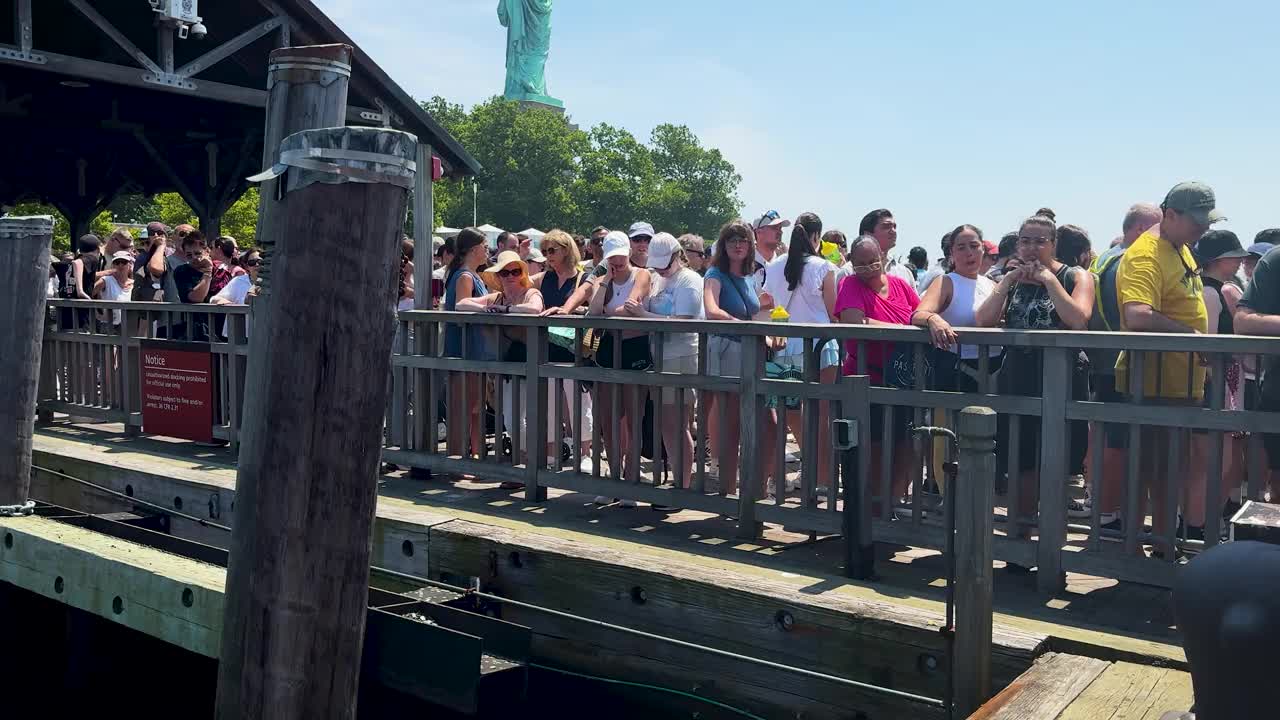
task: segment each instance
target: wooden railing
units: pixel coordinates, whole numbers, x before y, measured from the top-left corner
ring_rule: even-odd
[[[413,311],[398,315],[387,422],[386,460],[411,467],[524,483],[531,499],[552,487],[737,516],[747,535],[763,521],[821,533],[840,533],[843,479],[833,450],[831,478],[818,478],[820,402],[834,403],[830,417],[859,419],[861,510],[874,518],[864,525],[876,541],[942,549],[945,540],[939,511],[946,494],[942,457],[952,450],[918,434],[907,436],[917,461],[910,464],[910,499],[898,508],[890,490],[895,419],[906,413],[914,425],[954,425],[954,414],[965,406],[988,406],[1003,416],[1002,446],[1017,448],[1024,433],[1037,432],[1034,486],[1021,487],[1016,453],[1001,451],[997,476],[995,558],[1038,569],[1039,586],[1053,591],[1065,570],[1170,586],[1180,552],[1194,552],[1219,542],[1221,500],[1231,488],[1222,468],[1230,433],[1249,432],[1239,489],[1242,498],[1260,498],[1268,483],[1261,434],[1280,433],[1280,413],[1225,410],[1225,383],[1212,381],[1205,405],[1146,398],[1136,381],[1122,403],[1072,398],[1070,376],[1078,351],[1127,350],[1133,355],[1133,379],[1181,354],[1207,366],[1211,378],[1224,378],[1233,356],[1261,369],[1267,357],[1280,354],[1280,338],[978,329],[959,330],[961,344],[978,346],[977,393],[931,390],[926,371],[929,337],[917,328],[525,316]],[[132,356],[106,373],[106,348],[136,348],[137,339],[177,306],[50,301],[55,309],[119,308],[128,313],[124,331],[92,332],[78,325],[47,334],[40,409],[137,423],[136,396],[130,396]],[[698,398],[686,418],[685,402],[653,407],[654,443],[661,443],[662,412],[677,412],[677,425],[693,427],[695,443],[689,489],[663,482],[687,459],[673,456],[640,463],[642,427],[631,424],[633,466],[642,470],[629,476],[602,451],[605,428],[616,438],[623,429],[616,414],[583,425],[589,395],[576,390],[589,382],[615,409],[642,390],[668,389]],[[863,387],[849,377],[834,384],[820,383],[812,361],[801,380],[770,380],[763,375],[766,336],[805,337],[810,356],[827,339],[858,344],[858,373],[866,372],[867,342],[892,342],[907,352],[916,371],[912,388]],[[581,338],[588,329],[614,334],[639,331],[658,341],[666,333],[698,334],[697,372],[671,372],[655,354],[655,368],[643,371],[596,367],[581,360]],[[766,449],[768,416],[761,409],[771,395],[800,398],[804,429],[797,490],[789,490],[783,475],[764,486],[765,461],[785,468],[785,438],[776,433]],[[243,370],[245,308],[200,308],[199,314],[226,315],[238,340],[212,343],[227,389],[218,436],[234,440]],[[1120,487],[1122,532],[1102,528],[1103,424],[1123,425],[1129,442],[1120,471],[1109,475]],[[1068,436],[1072,421],[1089,423],[1088,485],[1094,501],[1088,518],[1068,518]],[[740,421],[743,455],[736,498],[706,459],[711,431],[735,411]],[[444,356],[444,333],[447,325],[475,327],[496,350],[507,336],[523,339],[529,351],[524,360]],[[1183,485],[1188,442],[1203,450],[1205,511],[1204,541],[1176,533],[1178,509],[1190,504]],[[477,387],[485,393],[484,453],[464,458],[468,425],[449,421],[453,449],[436,434],[451,392],[458,407],[467,407]],[[1044,390],[1033,396],[998,394],[993,368],[995,347],[1033,350],[1034,365],[1005,366],[1000,372],[1041,374]],[[740,378],[708,374],[708,336],[731,333],[739,337],[746,371]],[[577,436],[588,435],[590,473],[582,473],[580,445],[575,441],[568,463],[560,462],[558,431],[551,463],[546,461],[542,438],[567,424]],[[574,362],[548,361],[549,328],[569,328],[574,334]],[[1171,469],[1178,483],[1159,507],[1147,508],[1142,479],[1168,484]],[[1142,448],[1154,441],[1142,428],[1164,429],[1155,436],[1157,467],[1141,465]],[[707,398],[712,393],[738,395],[709,416]],[[869,412],[884,413],[880,437],[871,437]],[[1015,512],[1027,491],[1035,497],[1030,515]],[[881,473],[870,478],[871,452],[881,453]],[[1167,548],[1161,559],[1141,552],[1144,545]],[[462,382],[462,374],[485,378],[484,384]],[[509,453],[500,441],[505,427],[511,440]]]

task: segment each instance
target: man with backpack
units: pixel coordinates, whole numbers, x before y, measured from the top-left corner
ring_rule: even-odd
[[[1155,204],[1139,203],[1130,207],[1123,220],[1121,241],[1096,258],[1090,269],[1095,278],[1095,307],[1088,326],[1091,331],[1117,332],[1121,330],[1121,312],[1117,289],[1117,272],[1124,253],[1141,235],[1161,221],[1161,211]],[[1104,429],[1103,473],[1101,478],[1100,497],[1093,500],[1100,505],[1100,522],[1104,528],[1119,530],[1119,516],[1128,444],[1128,428],[1121,424],[1105,424]],[[1098,402],[1124,402],[1124,396],[1115,389],[1115,364],[1120,351],[1104,349],[1091,349],[1091,386],[1095,392],[1094,400]]]

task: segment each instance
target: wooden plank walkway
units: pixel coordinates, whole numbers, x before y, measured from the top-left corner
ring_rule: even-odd
[[[1108,662],[1094,658],[1049,652],[1037,660],[1036,664],[971,716],[969,720],[1159,720],[1167,711],[1187,711],[1194,702],[1190,674],[1180,670],[1122,662]]]
[[[875,583],[856,583],[839,575],[839,542],[808,542],[808,537],[767,525],[764,537],[752,543],[734,538],[733,524],[715,516],[689,511],[662,513],[642,508],[597,507],[581,494],[552,491],[548,503],[526,503],[517,492],[500,490],[496,483],[411,480],[397,473],[383,478],[378,515],[422,528],[454,519],[506,529],[517,536],[536,535],[630,556],[685,563],[778,584],[817,599],[827,597],[892,605],[937,617],[943,610],[943,560],[937,552],[901,547],[881,547],[877,567],[883,579]],[[1067,591],[1049,599],[1036,592],[1032,578],[996,572],[996,624],[1000,630],[1046,637],[1051,648],[1100,657],[1182,665],[1185,660],[1172,627],[1167,590],[1068,573]],[[118,425],[76,426],[60,424],[36,430],[36,463],[76,458],[112,465],[115,471],[153,472],[230,492],[234,485],[234,461],[226,449],[198,447],[186,442],[125,436]],[[223,500],[224,511],[232,500]]]

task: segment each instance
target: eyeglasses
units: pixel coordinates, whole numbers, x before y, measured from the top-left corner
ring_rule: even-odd
[[[705,257],[706,253],[704,251],[698,250],[689,249],[685,249],[686,255],[692,255],[700,257]]]
[[[247,267],[258,267],[261,261],[258,259],[253,259],[252,260],[248,260],[243,263]]]
[[[863,274],[882,271],[881,270],[883,266],[882,262],[878,261],[867,265],[855,265],[851,267],[852,271],[856,274]]]
[[[504,269],[496,272],[496,275],[500,277],[518,277],[523,274],[523,270],[519,268],[513,268],[511,269]]]
[[[1040,246],[1045,246],[1051,243],[1052,239],[1047,237],[1019,236],[1016,244],[1029,246],[1033,245]]]
[[[1193,268],[1188,265],[1184,256],[1180,248],[1176,250],[1180,261],[1184,269],[1184,282],[1192,280],[1193,278],[1202,274],[1202,268],[1199,267]]]
[[[748,244],[751,242],[749,238],[735,236],[728,238],[725,242],[729,245]]]

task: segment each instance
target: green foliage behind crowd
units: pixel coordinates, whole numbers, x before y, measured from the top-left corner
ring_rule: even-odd
[[[722,224],[738,215],[742,204],[736,193],[742,178],[717,149],[705,147],[687,126],[667,124],[655,126],[646,145],[626,130],[603,123],[582,131],[558,113],[541,109],[524,109],[497,96],[468,110],[436,96],[422,104],[484,167],[477,179],[478,221],[517,231],[531,226],[546,230],[556,227],[584,234],[597,225],[623,229],[636,220],[647,220],[657,228],[677,234],[691,231],[712,239]],[[176,192],[149,196],[123,194],[92,222],[91,231],[105,238],[117,224],[160,221],[172,226],[187,223],[198,226],[197,215]],[[444,180],[434,185],[435,226],[464,227],[473,223],[473,198],[471,180]],[[259,199],[257,188],[251,188],[223,215],[221,233],[235,237],[242,248],[254,245]],[[68,223],[54,207],[37,203],[21,203],[12,214],[47,214],[55,216],[54,249],[60,253],[71,247]]]
[[[152,221],[163,222],[171,227],[181,224],[199,225],[197,215],[177,193],[160,193],[151,197],[135,194],[125,194],[120,196],[91,222],[90,231],[104,239],[120,224],[145,224]],[[240,248],[254,247],[259,200],[258,188],[252,186],[223,215],[220,234],[235,237]],[[55,222],[53,244],[55,252],[65,252],[71,248],[69,225],[64,216],[51,205],[30,202],[17,204],[10,213],[14,215],[53,215]]]
[[[637,220],[647,220],[659,229],[675,233],[694,232],[710,239],[723,223],[739,214],[742,204],[736,194],[741,178],[718,149],[704,147],[688,126],[663,124],[654,128],[646,145],[626,130],[603,123],[586,130],[573,127],[560,113],[539,109],[522,109],[518,104],[495,97],[468,110],[436,96],[422,105],[484,166],[478,178],[478,220],[516,231],[531,226],[545,230],[556,227],[584,234],[597,224],[622,229]],[[436,183],[434,196],[437,224],[462,227],[472,223],[473,201],[470,179]]]

